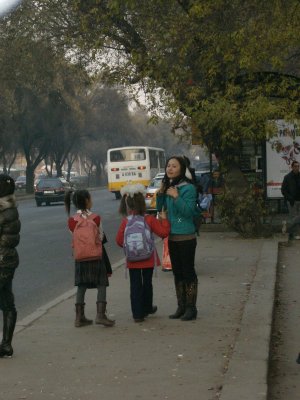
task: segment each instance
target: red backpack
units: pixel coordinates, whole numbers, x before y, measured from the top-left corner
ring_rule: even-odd
[[[100,237],[99,229],[97,225],[94,220],[97,214],[91,214],[85,218],[79,214],[77,214],[73,217],[75,221],[77,221],[73,234],[72,246],[73,248],[73,255],[76,261],[84,261],[100,259],[102,258],[102,243]]]

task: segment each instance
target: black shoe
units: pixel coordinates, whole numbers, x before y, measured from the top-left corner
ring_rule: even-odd
[[[152,309],[146,313],[145,312],[144,317],[146,317],[150,314],[155,314],[158,308],[157,306],[152,306]]]
[[[300,363],[300,354],[299,352],[298,357],[296,361],[299,365]]]
[[[155,314],[158,309],[158,307],[156,306],[152,306],[152,309],[147,313],[150,314]]]
[[[139,323],[143,322],[146,320],[143,318],[134,318],[134,322]]]
[[[178,306],[178,307],[174,314],[169,315],[169,318],[172,319],[178,319],[183,316],[185,312],[185,308],[181,307],[183,306]]]
[[[13,349],[11,345],[9,344],[1,344],[0,347],[0,358],[7,357],[11,357],[13,354]]]
[[[192,306],[193,307],[187,307],[185,312],[183,316],[181,318],[182,321],[186,321],[195,320],[197,317],[197,311],[196,307]]]

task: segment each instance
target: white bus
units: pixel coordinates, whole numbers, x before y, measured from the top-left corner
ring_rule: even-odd
[[[120,192],[121,188],[127,184],[132,183],[132,184],[139,183],[143,184],[144,186],[148,186],[152,178],[159,172],[164,172],[165,164],[165,152],[163,149],[159,148],[143,146],[129,146],[127,147],[122,147],[109,149],[107,153],[107,163],[108,185],[108,190],[115,194],[116,200],[121,197]]]

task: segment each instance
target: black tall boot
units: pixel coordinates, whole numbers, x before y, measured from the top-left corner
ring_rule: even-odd
[[[172,319],[178,319],[182,316],[184,315],[185,311],[185,285],[184,281],[175,282],[175,284],[176,294],[178,306],[177,309],[174,314],[169,315],[169,318]]]
[[[13,355],[13,349],[11,344],[15,327],[17,317],[17,313],[16,310],[11,310],[9,311],[4,311],[3,314],[3,336],[2,341],[0,345],[0,356],[1,358],[7,356],[9,357]]]
[[[185,287],[186,299],[186,307],[184,315],[181,318],[182,321],[187,321],[196,319],[197,315],[197,310],[196,306],[197,298],[197,293],[198,283],[197,281],[189,283],[186,283]]]

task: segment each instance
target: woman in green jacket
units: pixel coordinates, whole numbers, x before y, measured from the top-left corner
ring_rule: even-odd
[[[180,318],[184,321],[196,319],[197,315],[196,300],[197,302],[197,288],[198,282],[194,264],[196,247],[197,242],[196,239],[194,219],[196,212],[196,202],[197,194],[196,189],[192,182],[190,174],[183,157],[173,156],[167,160],[165,171],[165,175],[162,181],[162,185],[157,195],[157,208],[159,212],[164,209],[167,213],[171,228],[168,242],[170,255],[174,277],[178,307],[175,313],[168,317],[174,319]]]

